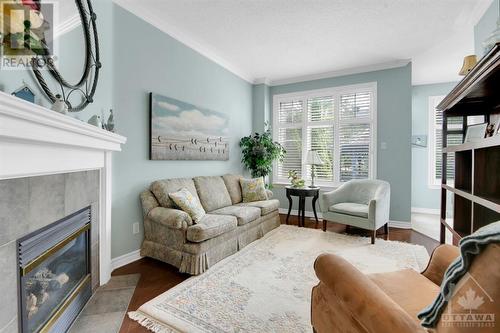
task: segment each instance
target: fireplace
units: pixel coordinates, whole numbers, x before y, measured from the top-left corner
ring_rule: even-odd
[[[19,276],[19,323],[20,331],[24,333],[45,332],[65,332],[70,326],[92,294],[91,279],[91,248],[90,244],[91,212],[91,207],[86,207],[58,221],[25,236],[17,241]]]
[[[21,296],[20,291],[21,282],[20,269],[29,263],[32,253],[26,252],[19,262],[18,240],[26,241],[25,235],[44,228],[54,222],[87,206],[91,206],[91,280],[92,290],[108,282],[111,276],[111,249],[112,157],[114,153],[119,152],[126,138],[35,104],[20,99],[0,91],[0,268],[0,290],[2,294],[0,305],[0,332],[19,332],[28,331],[27,327],[26,298]],[[73,302],[66,302],[64,312],[61,306],[55,306],[57,314],[62,314],[52,324],[54,329],[69,310],[77,312],[73,307],[85,293],[75,293]],[[65,330],[47,329],[49,331],[63,332]],[[30,246],[29,242],[21,245]]]

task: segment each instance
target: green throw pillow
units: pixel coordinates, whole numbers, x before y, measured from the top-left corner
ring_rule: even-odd
[[[174,202],[177,206],[190,215],[194,222],[198,222],[200,220],[204,217],[206,213],[198,199],[189,192],[186,188],[182,188],[182,189],[178,191],[173,193],[169,193],[169,196]]]
[[[245,179],[241,178],[240,181],[242,192],[243,202],[251,202],[258,201],[267,200],[267,195],[263,178],[262,177],[258,178],[250,179]]]

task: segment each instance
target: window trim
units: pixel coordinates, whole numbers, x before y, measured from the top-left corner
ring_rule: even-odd
[[[428,165],[427,169],[428,173],[428,180],[427,184],[430,189],[441,189],[441,179],[436,179],[436,171],[435,167],[436,159],[436,128],[436,108],[439,103],[444,99],[445,95],[437,95],[433,96],[429,96],[428,99],[428,159]]]
[[[336,188],[344,183],[339,181],[340,177],[340,167],[339,163],[340,159],[339,133],[340,121],[340,95],[371,91],[371,104],[372,108],[369,121],[356,119],[342,122],[345,123],[367,123],[371,124],[370,154],[369,159],[370,163],[368,179],[377,179],[377,156],[378,140],[377,132],[378,127],[377,98],[377,82],[371,82],[327,88],[301,91],[273,95],[272,116],[272,124],[273,140],[278,142],[278,128],[299,127],[302,129],[302,140],[307,137],[307,100],[316,97],[321,97],[327,95],[334,95],[335,113],[333,124],[334,126],[334,168],[333,172],[334,180],[330,182],[321,181],[316,179],[315,184],[322,187],[331,188]],[[297,126],[289,125],[279,126],[278,118],[279,114],[278,109],[280,102],[289,101],[291,99],[300,99],[304,101],[304,111],[302,117],[302,122]],[[275,185],[289,185],[288,179],[282,179],[277,176],[277,164],[276,160],[273,164],[272,180]],[[307,168],[305,164],[305,160],[307,151],[307,145],[303,144],[302,153],[302,175],[303,179],[307,179]]]

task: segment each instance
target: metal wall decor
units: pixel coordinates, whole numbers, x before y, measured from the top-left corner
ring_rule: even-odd
[[[31,63],[33,72],[41,87],[48,99],[53,103],[57,100],[56,95],[48,86],[46,81],[40,69],[46,66],[48,71],[51,75],[60,85],[62,98],[68,106],[68,112],[75,112],[81,111],[92,102],[97,86],[99,75],[99,71],[103,65],[100,62],[98,36],[96,22],[97,17],[94,11],[90,0],[75,0],[81,20],[85,42],[85,63],[83,73],[80,79],[75,83],[71,83],[64,79],[64,78],[56,67],[48,51],[43,55],[33,58]],[[79,105],[73,105],[68,101],[73,93],[78,93],[82,95],[82,100]]]

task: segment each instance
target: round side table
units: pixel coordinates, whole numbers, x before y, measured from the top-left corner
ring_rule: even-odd
[[[307,197],[312,197],[312,206],[316,222],[316,225],[319,221],[317,216],[316,207],[316,202],[319,196],[319,188],[311,188],[307,187],[301,188],[295,188],[287,185],[286,190],[286,196],[289,202],[289,206],[286,221],[286,225],[288,222],[293,203],[292,196],[296,196],[299,197],[299,203],[298,216],[299,220],[298,227],[304,227],[305,219],[305,201]]]

